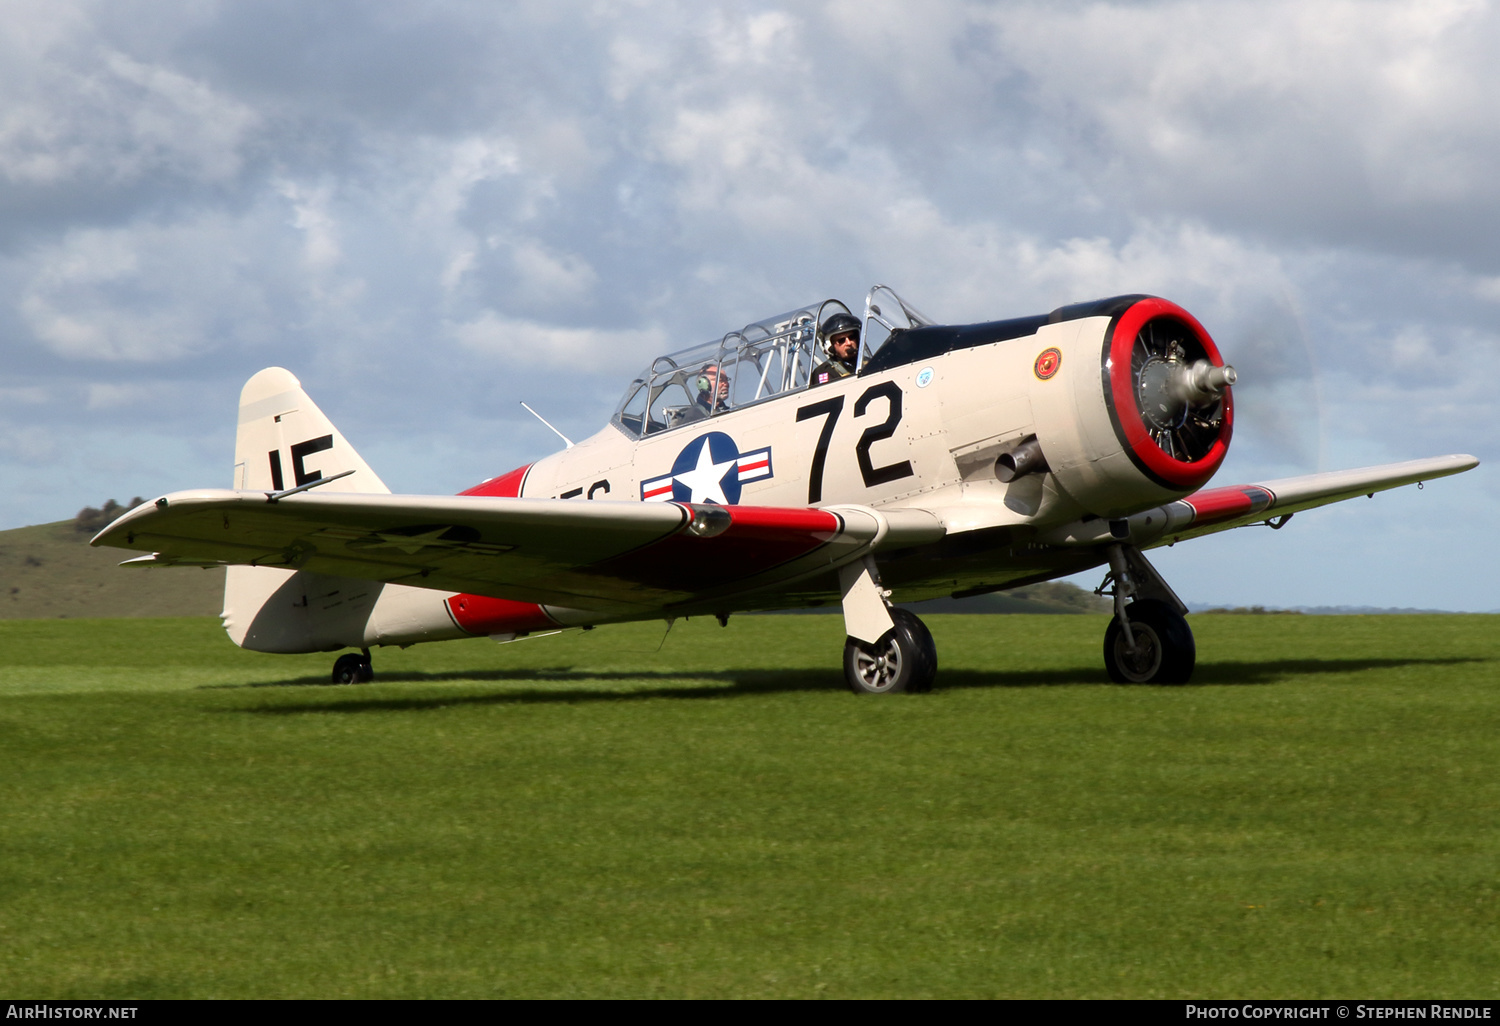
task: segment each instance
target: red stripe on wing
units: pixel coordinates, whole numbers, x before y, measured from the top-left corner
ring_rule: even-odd
[[[823,510],[769,507],[728,506],[732,524],[722,533],[707,539],[680,532],[632,552],[579,569],[590,576],[610,577],[650,588],[673,591],[700,592],[752,576],[797,559],[831,541],[842,532],[842,521],[834,514]]]
[[[461,629],[476,635],[518,633],[558,626],[537,604],[470,594],[460,594],[447,599],[447,605],[455,621]]]
[[[1209,524],[1238,518],[1260,512],[1270,507],[1274,501],[1274,496],[1266,489],[1256,486],[1230,486],[1221,488],[1210,489],[1195,493],[1182,500],[1190,505],[1195,513],[1194,524]]]

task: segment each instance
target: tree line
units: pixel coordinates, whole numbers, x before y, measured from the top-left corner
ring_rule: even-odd
[[[126,505],[121,505],[113,499],[108,500],[101,508],[86,507],[78,512],[74,520],[74,527],[78,532],[96,533],[130,510],[142,504],[145,500],[137,495]]]

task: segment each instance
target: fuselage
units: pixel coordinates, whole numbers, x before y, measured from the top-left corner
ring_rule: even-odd
[[[473,487],[462,494],[602,502],[665,502],[794,509],[849,506],[883,511],[920,510],[942,522],[942,539],[879,553],[879,574],[897,601],[980,592],[1076,572],[1100,563],[1098,549],[1051,543],[1063,525],[1116,520],[1176,499],[1203,485],[1222,462],[1233,419],[1226,393],[1207,422],[1199,415],[1197,451],[1183,451],[1184,425],[1152,420],[1151,367],[1197,355],[1222,363],[1206,333],[1184,310],[1150,297],[1123,297],[1028,318],[961,326],[922,325],[895,332],[852,376],[813,383],[808,309],[747,340],[748,328],[717,344],[660,358],[637,379],[608,426],[576,445]],[[275,651],[304,651],[353,645],[400,644],[471,635],[516,636],[544,629],[634,619],[823,605],[840,601],[837,572],[810,573],[791,583],[724,596],[709,564],[701,567],[707,598],[625,613],[543,605],[502,597],[448,593],[400,584],[339,585],[340,578],[232,567],[224,620],[238,644]],[[1028,452],[1030,472],[1004,474],[996,460]],[[705,391],[692,401],[691,384],[722,388],[717,403]],[[1166,343],[1147,339],[1160,323]],[[258,442],[239,458],[254,464]],[[323,614],[311,610],[319,594],[325,598]]]
[[[1099,314],[1055,320],[1039,317],[956,327],[940,326],[899,334],[858,375],[776,396],[642,436],[615,421],[581,443],[474,488],[465,493],[603,501],[675,501],[787,507],[855,504],[881,509],[913,507],[936,512],[952,535],[941,544],[883,556],[882,575],[900,601],[979,591],[1072,573],[1099,564],[1097,554],[1036,543],[1049,530],[1081,519],[1125,517],[1179,497],[1206,483],[1222,458],[1222,450],[1179,481],[1163,480],[1138,464],[1109,401],[1111,331],[1120,319],[1119,310],[1106,307]],[[1001,481],[995,460],[1031,438],[1039,438],[1049,471]],[[831,575],[781,595],[747,599],[762,606],[822,604],[838,598]]]

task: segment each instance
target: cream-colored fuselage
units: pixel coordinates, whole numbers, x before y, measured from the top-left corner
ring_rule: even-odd
[[[1176,496],[1144,480],[1130,467],[1110,423],[1101,388],[1100,349],[1109,318],[1097,317],[1047,325],[1034,335],[951,352],[875,374],[845,378],[635,440],[613,424],[570,449],[539,460],[528,473],[522,495],[640,501],[642,484],[670,473],[681,452],[705,432],[727,433],[742,454],[769,448],[773,475],[743,484],[739,505],[915,507],[936,511],[952,531],[1019,523],[1041,528],[1085,515],[1120,516]],[[1030,435],[1039,435],[1052,471],[1003,483],[995,475],[995,459]],[[1062,355],[1056,373],[1044,380],[1034,372],[1038,355],[1052,347]],[[1099,503],[1100,484],[1107,480],[1108,500]],[[1139,480],[1139,487],[1120,488],[1121,481]],[[828,438],[821,461],[817,457],[825,431]]]

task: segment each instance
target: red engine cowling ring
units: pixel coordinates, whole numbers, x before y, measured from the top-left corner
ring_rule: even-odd
[[[1114,430],[1128,456],[1141,472],[1158,484],[1173,490],[1194,491],[1207,482],[1222,464],[1232,435],[1233,407],[1231,391],[1226,390],[1222,400],[1222,412],[1216,438],[1201,456],[1185,461],[1163,450],[1148,431],[1138,398],[1132,356],[1138,335],[1151,321],[1161,319],[1185,330],[1215,367],[1225,363],[1210,335],[1190,313],[1170,301],[1152,297],[1138,300],[1115,317],[1106,333],[1102,356],[1105,398]]]

